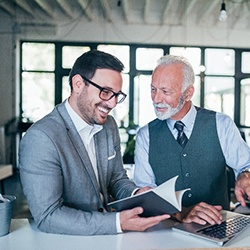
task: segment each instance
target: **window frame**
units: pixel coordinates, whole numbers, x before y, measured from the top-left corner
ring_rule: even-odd
[[[92,49],[97,49],[98,45],[126,45],[130,47],[130,52],[129,73],[128,71],[129,79],[129,115],[129,124],[132,123],[133,124],[135,112],[134,111],[134,81],[135,77],[141,74],[146,75],[151,75],[153,70],[140,70],[136,69],[136,49],[141,48],[150,48],[163,49],[164,54],[168,54],[171,47],[184,47],[180,45],[166,45],[144,44],[135,44],[113,43],[108,43],[98,42],[93,43],[85,42],[65,42],[47,41],[43,41],[21,40],[20,43],[20,87],[20,95],[19,120],[24,123],[22,115],[23,114],[22,107],[22,72],[30,72],[32,71],[22,70],[22,44],[27,42],[36,43],[51,43],[55,44],[55,69],[53,72],[55,75],[55,81],[54,86],[55,90],[54,105],[56,105],[62,102],[62,81],[63,77],[69,75],[70,69],[64,69],[62,66],[62,50],[63,46],[88,46]],[[239,49],[235,48],[227,47],[216,47],[208,46],[210,47],[200,46],[185,46],[191,48],[201,48],[201,65],[205,65],[205,50],[209,48],[210,49],[231,49],[235,51],[235,75],[230,77],[233,77],[235,81],[234,92],[234,121],[239,128],[249,127],[240,124],[240,92],[241,94],[240,84],[241,80],[246,78],[250,78],[250,73],[243,73],[241,70],[242,52],[250,52],[250,49],[244,48]],[[196,74],[200,79],[200,107],[204,107],[204,95],[205,91],[204,84],[204,77],[209,76],[204,72],[200,72],[200,74]],[[217,75],[223,77],[227,75]],[[41,72],[47,72],[45,71],[38,71]]]

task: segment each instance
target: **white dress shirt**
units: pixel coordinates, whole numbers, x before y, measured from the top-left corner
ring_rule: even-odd
[[[95,125],[90,125],[85,122],[71,107],[68,101],[66,99],[65,106],[78,132],[79,133],[90,158],[93,168],[98,182],[99,184],[98,172],[96,159],[95,152],[95,148],[93,136],[101,130],[104,128],[100,125],[94,124]],[[116,224],[117,232],[120,233],[122,232],[120,224],[120,213],[116,213]],[[102,195],[101,192],[100,194],[103,201]]]
[[[87,124],[71,107],[69,104],[68,99],[65,104],[67,110],[77,130],[80,135],[85,147],[87,151],[93,167],[98,183],[99,183],[96,158],[95,153],[95,148],[93,136],[101,130],[102,130],[102,126],[97,124],[91,125]]]
[[[216,123],[217,131],[220,143],[225,159],[227,165],[233,169],[236,177],[243,170],[250,167],[250,149],[246,142],[242,138],[238,129],[235,124],[230,117],[222,113],[216,112]],[[134,181],[137,186],[142,187],[147,186],[156,187],[155,176],[151,167],[148,160],[149,154],[149,136],[148,123],[138,131],[136,138],[135,160]],[[190,138],[194,125],[197,112],[195,108],[192,103],[189,111],[181,121],[185,124],[184,128],[184,132],[188,138]],[[166,121],[169,128],[176,140],[178,132],[174,127],[175,120],[167,119]]]

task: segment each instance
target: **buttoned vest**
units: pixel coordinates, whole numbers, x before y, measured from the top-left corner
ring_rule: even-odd
[[[216,123],[216,113],[208,110],[196,107],[197,114],[192,133],[186,146],[182,148],[175,139],[168,127],[167,122],[156,119],[149,123],[149,162],[152,168],[156,178],[156,184],[158,185],[177,175],[179,176],[176,183],[176,190],[181,190],[187,188],[191,188],[191,190],[186,192],[183,197],[183,206],[188,207],[203,201],[212,205],[221,205],[225,209],[229,209],[229,202],[226,163],[220,144],[217,132]]]

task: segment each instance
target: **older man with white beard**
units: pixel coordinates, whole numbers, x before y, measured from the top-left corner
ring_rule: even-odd
[[[220,209],[229,209],[229,201],[227,181],[227,165],[233,169],[237,179],[235,189],[236,198],[242,205],[246,206],[245,197],[250,197],[250,149],[241,136],[234,122],[227,115],[194,106],[191,101],[194,91],[194,82],[195,76],[192,66],[185,58],[171,55],[166,55],[159,59],[157,66],[153,72],[151,86],[151,96],[157,118],[140,129],[136,137],[135,165],[134,180],[137,186],[149,186],[154,187],[177,175],[179,176],[176,185],[177,190],[192,188],[184,194],[182,212],[174,214],[173,218],[186,223],[195,222],[201,224],[221,224],[221,218]]]

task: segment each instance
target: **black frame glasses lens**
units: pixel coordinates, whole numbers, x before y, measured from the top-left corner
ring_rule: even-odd
[[[100,90],[99,96],[101,100],[107,101],[113,98],[114,96],[117,100],[117,103],[122,103],[125,99],[127,95],[124,93],[120,91],[121,92],[116,93],[110,89],[104,88],[93,82],[87,78],[81,75],[82,78],[89,83]],[[104,97],[108,95],[111,95],[108,97]]]

